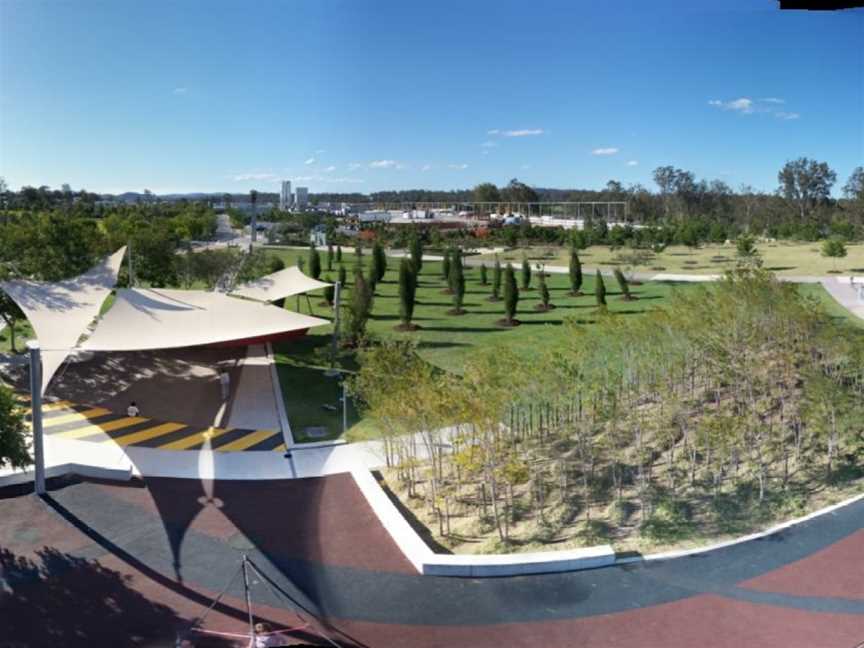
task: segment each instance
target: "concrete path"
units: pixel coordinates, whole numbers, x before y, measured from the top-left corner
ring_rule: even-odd
[[[263,343],[248,346],[246,357],[240,362],[241,366],[238,383],[234,391],[228,416],[227,427],[234,428],[261,429],[272,429],[277,430],[281,428],[277,408],[268,357]]]
[[[853,278],[845,277],[840,278],[823,278],[821,282],[823,286],[835,300],[856,316],[864,319],[864,300],[861,296],[864,292],[858,292],[864,290],[864,278],[859,278],[855,283],[851,283]]]

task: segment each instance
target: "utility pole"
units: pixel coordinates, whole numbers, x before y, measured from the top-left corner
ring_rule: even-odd
[[[342,403],[343,407],[342,426],[342,434],[344,438],[347,433],[348,424],[347,423],[347,409],[348,405],[347,396],[347,389],[344,374],[342,380]]]
[[[26,342],[29,353],[30,372],[31,416],[35,471],[35,479],[34,486],[36,494],[40,496],[46,494],[45,477],[45,466],[43,440],[42,403],[42,373],[40,345],[38,341],[33,340]]]

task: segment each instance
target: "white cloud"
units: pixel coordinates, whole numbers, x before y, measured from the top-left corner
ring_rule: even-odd
[[[748,114],[753,112],[753,101],[745,97],[744,97],[729,101],[711,100],[708,103],[713,106],[721,108],[723,110],[729,110],[736,111]]]
[[[187,94],[188,90],[188,88],[184,87],[175,87],[171,92],[175,95],[183,95]]]
[[[363,165],[359,163],[354,162],[356,163],[349,163],[348,165],[348,169],[351,170],[355,170],[361,167]]]
[[[626,163],[627,166],[636,166],[640,163],[636,160],[631,160]]]
[[[332,166],[329,166],[324,169],[323,170],[324,173],[330,173],[336,170],[336,166],[330,165]]]
[[[373,161],[368,165],[372,168],[386,169],[391,168],[402,168],[402,165],[398,162],[394,160],[388,160],[379,160]]]
[[[420,170],[424,172],[432,169],[432,165],[430,164],[426,164],[422,166]]]
[[[597,148],[592,151],[592,155],[599,156],[605,156],[617,154],[619,151],[619,149],[615,147],[608,147],[604,148]]]
[[[531,169],[531,165],[529,164],[525,164],[521,165],[521,167],[522,170],[527,170]]]
[[[460,163],[462,164],[449,164],[448,167],[452,169],[458,169],[463,170],[468,168],[468,164],[464,163]]]
[[[481,145],[481,147],[486,148],[490,148],[497,147],[499,143],[492,141],[484,141]]]
[[[311,157],[304,161],[304,165],[311,165],[315,163],[317,158]]]
[[[499,129],[489,129],[491,130],[487,130],[487,134],[490,135],[497,135],[501,132],[500,131]]]
[[[800,118],[800,114],[795,112],[789,112],[778,110],[778,108],[786,103],[785,99],[774,97],[768,97],[755,100],[746,97],[742,97],[737,99],[726,101],[715,99],[708,101],[709,105],[713,106],[725,111],[732,111],[741,114],[771,114],[778,118],[787,120]]]
[[[544,134],[544,129],[522,129],[520,130],[509,130],[503,132],[503,136],[508,137],[515,137],[536,136]]]
[[[320,155],[327,152],[323,149],[319,149],[315,151],[315,154]]]
[[[248,173],[243,173],[235,175],[231,178],[235,181],[240,182],[253,180],[258,181],[275,181],[278,177],[276,174],[267,172],[252,172]]]

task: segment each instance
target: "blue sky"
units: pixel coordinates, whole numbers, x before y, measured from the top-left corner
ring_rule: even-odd
[[[404,2],[387,0],[76,2],[0,0],[0,173],[12,187],[43,184],[112,192],[149,188],[155,192],[275,190],[283,177],[318,191],[368,191],[405,188],[464,188],[485,180],[503,184],[514,176],[535,186],[600,188],[609,178],[653,187],[651,171],[669,163],[707,177],[774,190],[778,168],[788,159],[804,155],[826,161],[838,172],[838,188],[864,159],[864,12],[779,12],[769,0],[644,2],[633,0],[610,3],[568,0]]]

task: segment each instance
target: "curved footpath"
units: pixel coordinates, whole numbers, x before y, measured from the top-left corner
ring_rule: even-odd
[[[149,478],[125,483],[78,481],[56,485],[44,502],[30,495],[8,493],[0,502],[0,592],[0,616],[4,621],[3,638],[29,645],[127,645],[122,638],[171,639],[208,605],[236,571],[240,554],[247,553],[296,602],[331,624],[326,630],[341,645],[396,646],[602,646],[851,648],[864,640],[864,499],[766,538],[698,555],[650,563],[632,563],[579,572],[491,579],[437,578],[417,575],[380,524],[348,474],[327,477],[259,482]],[[208,624],[213,629],[238,632],[245,626],[242,590],[236,582]],[[253,596],[257,612],[277,624],[290,624],[292,604],[253,582]],[[112,600],[113,623],[83,613],[107,598]]]

